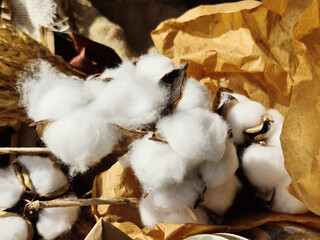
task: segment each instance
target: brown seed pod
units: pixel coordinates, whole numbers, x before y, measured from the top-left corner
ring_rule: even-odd
[[[219,88],[217,94],[217,103],[215,108],[215,112],[220,115],[224,118],[226,118],[227,113],[233,106],[239,102],[236,98],[231,95],[232,92],[233,91],[227,88]]]
[[[255,142],[258,141],[258,142],[264,140],[267,133],[270,129],[271,124],[275,121],[269,116],[263,116],[262,119],[262,123],[257,126],[250,128],[244,130],[243,132],[250,140]]]

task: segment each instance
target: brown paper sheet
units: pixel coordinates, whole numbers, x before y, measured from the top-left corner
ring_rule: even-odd
[[[320,54],[319,1],[314,0],[302,1],[287,0],[275,1],[265,0],[261,3],[254,1],[249,1],[199,7],[191,10],[179,18],[163,22],[152,33],[152,37],[157,48],[161,53],[173,59],[177,65],[189,61],[189,66],[188,76],[192,76],[206,84],[214,96],[218,87],[223,85],[239,93],[244,94],[268,107],[277,109],[285,115],[284,129],[281,138],[285,160],[285,165],[292,179],[292,183],[288,189],[290,193],[305,203],[312,212],[320,214],[320,117],[320,86],[319,82],[320,66]],[[224,77],[224,82],[218,81]]]
[[[100,218],[99,220],[92,229],[85,239],[86,240],[133,240],[117,228],[107,221],[103,220],[103,218]]]
[[[167,224],[157,224],[152,230],[141,228],[137,209],[121,209],[115,206],[103,206],[93,207],[93,212],[99,218],[103,216],[124,232],[134,239],[178,239],[199,233],[214,232],[238,232],[248,230],[269,222],[294,222],[320,229],[320,214],[320,120],[320,53],[319,2],[315,0],[299,1],[290,0],[272,1],[267,0],[262,2],[250,1],[197,7],[187,12],[179,18],[169,20],[160,24],[152,33],[154,43],[159,52],[173,59],[176,65],[189,61],[189,65],[187,74],[205,83],[214,97],[219,86],[228,87],[237,92],[245,95],[269,108],[275,108],[285,115],[285,120],[281,139],[285,160],[285,165],[292,179],[288,189],[290,193],[305,203],[313,213],[302,215],[292,215],[269,213],[246,214],[237,217],[223,225]],[[93,189],[95,197],[139,197],[138,184],[131,173],[127,176],[129,170],[123,170],[118,162],[108,171],[97,176]]]

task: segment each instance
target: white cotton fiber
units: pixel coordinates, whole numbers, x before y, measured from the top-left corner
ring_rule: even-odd
[[[212,102],[213,104],[212,98],[208,90],[205,85],[198,81],[192,78],[188,78],[186,81],[185,85],[183,87],[183,94],[182,98],[178,103],[176,107],[175,111],[180,111],[197,108],[200,108],[208,110],[212,110]]]
[[[161,209],[158,208],[154,206],[153,199],[153,198],[148,196],[145,198],[141,198],[141,200],[139,204],[139,210],[141,218],[141,220],[144,226],[146,226],[152,228],[155,224],[163,222],[163,219],[167,213]]]
[[[139,209],[142,222],[144,225],[151,228],[158,223],[189,223],[206,224],[210,223],[206,214],[201,208],[193,209],[191,206],[188,210],[186,206],[182,205],[176,208],[163,208],[161,205],[160,207],[154,204],[154,198],[151,192],[146,198],[142,198],[139,205]],[[193,214],[189,212],[192,210]]]
[[[273,109],[269,109],[266,114],[272,118],[274,122],[272,123],[271,124],[270,128],[267,133],[266,136],[266,141],[268,145],[277,146],[281,146],[280,139],[280,135],[281,135],[284,118],[283,117],[278,111]]]
[[[76,220],[77,220],[80,207],[62,207],[60,208],[45,208],[40,210],[39,213],[38,221],[36,225],[39,234],[46,239],[53,239],[59,236],[63,233],[70,229]],[[69,200],[77,198],[73,196],[68,197],[63,199]]]
[[[160,112],[163,108],[166,102],[167,96],[167,90],[159,87],[157,83],[139,77],[133,74],[128,74],[124,72],[109,82],[98,99],[94,103],[97,110],[103,113],[106,118],[110,121],[128,129],[137,129],[154,122],[160,117]]]
[[[162,188],[157,190],[150,193],[150,197],[153,197],[155,207],[163,209],[167,211],[172,211],[176,209],[180,209],[181,207],[185,208],[186,207],[193,208],[193,207],[197,200],[199,195],[204,191],[205,185],[198,175],[189,173],[187,177],[181,183],[168,185]]]
[[[92,100],[92,101],[99,97],[102,93],[104,88],[108,83],[102,80],[97,79],[93,79],[91,80],[87,80],[83,82],[83,86],[85,93],[86,94],[88,99]]]
[[[146,78],[152,81],[157,82],[167,73],[173,70],[174,68],[173,64],[171,59],[160,54],[156,52],[151,52],[147,54],[140,57],[136,64],[136,73],[142,77]]]
[[[305,213],[309,211],[303,203],[288,193],[285,187],[290,184],[291,181],[289,176],[288,176],[282,180],[277,186],[275,190],[273,201],[273,203],[271,207],[271,210],[275,212],[293,214],[300,214]]]
[[[262,122],[262,117],[266,114],[266,110],[260,103],[253,101],[245,101],[235,104],[227,113],[226,120],[232,130],[234,141],[236,145],[245,143],[245,136],[243,132],[246,129],[260,125]]]
[[[233,139],[229,138],[226,142],[226,149],[224,154],[222,158],[219,162],[206,161],[199,165],[199,171],[201,175],[203,180],[206,184],[212,188],[219,186],[225,183],[228,179],[234,175],[239,166],[239,162],[236,149],[233,143]]]
[[[180,208],[182,209],[177,209],[166,214],[166,215],[163,219],[164,224],[165,223],[185,223],[204,224],[211,224],[211,223],[205,211],[200,208],[187,210],[186,208]],[[192,210],[193,214],[188,211]]]
[[[219,215],[223,215],[231,206],[237,193],[241,186],[241,185],[238,179],[234,174],[233,176],[228,179],[225,183],[217,187],[213,187],[207,186],[207,188],[206,192],[204,196],[204,202],[200,204],[210,209],[215,213]]]
[[[8,166],[10,167],[0,169],[0,207],[7,208],[13,207],[20,199],[20,197],[24,190],[23,187],[16,176],[16,175],[12,166]]]
[[[132,62],[128,61],[125,61],[115,68],[109,68],[105,69],[99,77],[101,79],[107,78],[111,78],[113,80],[121,78],[124,76],[134,76],[136,75],[136,71],[135,66]]]
[[[65,164],[69,165],[71,174],[79,172],[82,173],[99,162],[102,158],[110,153],[118,141],[118,130],[116,126],[109,123],[92,109],[90,105],[88,107],[75,111],[56,121],[51,124],[44,133],[43,139],[48,148],[52,151],[52,153],[61,159]]]
[[[246,149],[243,154],[242,161],[242,166],[245,175],[251,183],[255,186],[259,188],[266,189],[272,189],[281,181],[284,176],[287,176],[287,173],[284,167],[284,162],[283,155],[282,151],[280,147],[272,146],[262,146],[259,144],[253,144]]]
[[[0,239],[3,240],[27,240],[29,236],[28,229],[28,225],[27,223],[22,217],[18,216],[9,216],[7,217],[0,217]]]
[[[20,87],[22,102],[27,109],[28,116],[35,121],[46,119],[57,119],[74,110],[88,104],[89,100],[84,91],[82,85],[82,80],[74,76],[68,76],[56,70],[48,63],[44,61],[39,61],[38,64],[39,70],[35,70],[35,66],[31,67],[30,71],[34,72],[29,76],[23,76],[26,78],[21,80]]]
[[[274,195],[272,201],[271,210],[275,212],[294,214],[304,213],[308,211],[304,204],[295,198],[286,191],[285,187],[289,184],[291,180],[284,166],[284,157],[280,146],[274,146],[270,145],[266,146],[262,146],[259,144],[253,144],[244,151],[242,159],[242,165],[245,175],[252,185],[262,192],[267,191],[274,191]]]
[[[68,183],[66,177],[61,170],[54,166],[54,163],[48,158],[36,156],[19,156],[16,161],[20,163],[26,167],[29,172],[30,177],[34,188],[36,192],[41,195],[54,192]]]
[[[227,136],[227,125],[220,116],[212,112],[198,108],[192,110],[177,112],[162,119],[158,122],[157,126],[160,131],[173,149],[179,154],[185,158],[190,159],[190,166],[195,165],[204,160],[212,159],[212,161],[219,161],[223,155],[225,150],[225,143]]]
[[[146,135],[141,139],[134,142],[131,147],[130,154],[130,163],[133,170],[143,187],[146,192],[151,191],[170,184],[174,183],[178,183],[182,181],[185,175],[187,170],[187,166],[185,160],[170,148],[169,144],[150,140],[151,135]]]

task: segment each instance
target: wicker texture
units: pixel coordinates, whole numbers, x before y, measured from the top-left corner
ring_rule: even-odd
[[[38,42],[11,25],[4,20],[0,19],[0,127],[5,126],[14,126],[21,122],[27,122],[28,119],[24,110],[19,104],[19,95],[16,89],[16,82],[21,73],[32,60],[41,59],[47,60],[49,62],[59,70],[67,74],[71,74],[81,76],[85,76],[73,68],[59,56],[52,55],[49,50]]]

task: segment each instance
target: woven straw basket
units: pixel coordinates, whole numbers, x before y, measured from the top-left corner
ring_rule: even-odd
[[[54,55],[43,45],[22,32],[11,25],[4,20],[0,19],[0,127],[9,126],[13,126],[13,127],[22,122],[27,122],[28,119],[24,110],[19,104],[19,95],[16,89],[16,83],[21,73],[31,61],[41,58],[49,62],[58,69],[66,74],[71,74],[81,76],[82,74],[73,68],[59,56]]]

